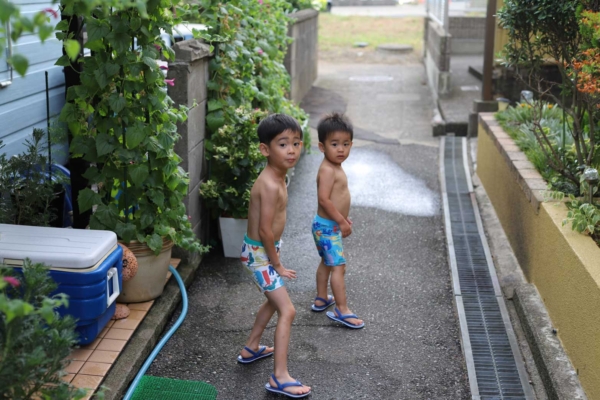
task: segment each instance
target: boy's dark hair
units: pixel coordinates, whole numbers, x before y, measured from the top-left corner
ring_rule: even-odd
[[[339,131],[349,133],[352,141],[353,139],[353,128],[352,124],[348,118],[343,114],[334,112],[327,115],[322,118],[319,123],[317,128],[318,132],[318,136],[319,142],[324,143],[327,138],[333,133]]]
[[[260,143],[269,144],[278,135],[290,129],[293,132],[302,134],[302,130],[298,122],[291,116],[284,114],[271,114],[261,121],[258,127],[258,135]]]

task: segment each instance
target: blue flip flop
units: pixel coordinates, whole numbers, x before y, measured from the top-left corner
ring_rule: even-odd
[[[324,305],[320,306],[318,306],[313,303],[312,306],[312,310],[316,312],[321,312],[325,310],[332,305],[335,304],[335,300],[334,300],[333,296],[328,296],[327,300],[320,297],[316,297],[314,301],[319,300],[325,303]]]
[[[264,351],[268,348],[265,346],[261,346],[257,352],[255,352],[251,349],[245,346],[244,349],[253,355],[250,357],[245,358],[238,354],[237,361],[240,363],[244,364],[248,364],[260,359],[273,355],[273,352],[266,352]]]
[[[364,327],[365,325],[363,321],[363,323],[359,325],[355,325],[350,323],[346,321],[346,319],[351,318],[359,318],[354,314],[349,314],[343,315],[336,306],[335,310],[334,308],[335,313],[330,311],[326,313],[327,317],[337,322],[341,323],[350,328],[355,329],[359,329]]]
[[[270,383],[265,384],[265,389],[270,392],[284,395],[291,398],[303,398],[311,394],[311,391],[304,394],[294,394],[284,391],[285,388],[290,387],[299,386],[303,386],[300,381],[291,382],[282,384],[278,382],[273,373],[271,376],[273,380],[277,386],[276,388],[271,386]]]

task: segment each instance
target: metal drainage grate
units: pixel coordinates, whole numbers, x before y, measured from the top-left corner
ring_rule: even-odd
[[[473,399],[534,399],[533,395],[495,273],[475,200],[466,162],[466,138],[446,137],[441,141],[441,176],[447,241],[453,280],[453,287],[460,321],[462,340]]]

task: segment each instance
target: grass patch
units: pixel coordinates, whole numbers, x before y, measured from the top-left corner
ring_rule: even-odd
[[[418,17],[393,18],[361,16],[341,16],[322,12],[319,16],[319,50],[324,52],[344,50],[352,48],[355,42],[366,42],[370,45],[362,50],[366,52],[375,50],[378,45],[386,43],[398,43],[411,45],[416,53],[420,54],[423,40],[423,18]]]

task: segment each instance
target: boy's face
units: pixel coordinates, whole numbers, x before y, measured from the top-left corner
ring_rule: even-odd
[[[290,130],[286,130],[278,135],[267,145],[263,143],[260,146],[261,153],[268,158],[268,162],[274,166],[287,169],[294,167],[299,159],[302,146],[302,138],[300,132],[294,132]]]
[[[352,145],[352,141],[350,133],[341,131],[336,131],[328,136],[324,143],[319,143],[319,148],[324,154],[327,160],[335,164],[340,164],[348,158]]]

